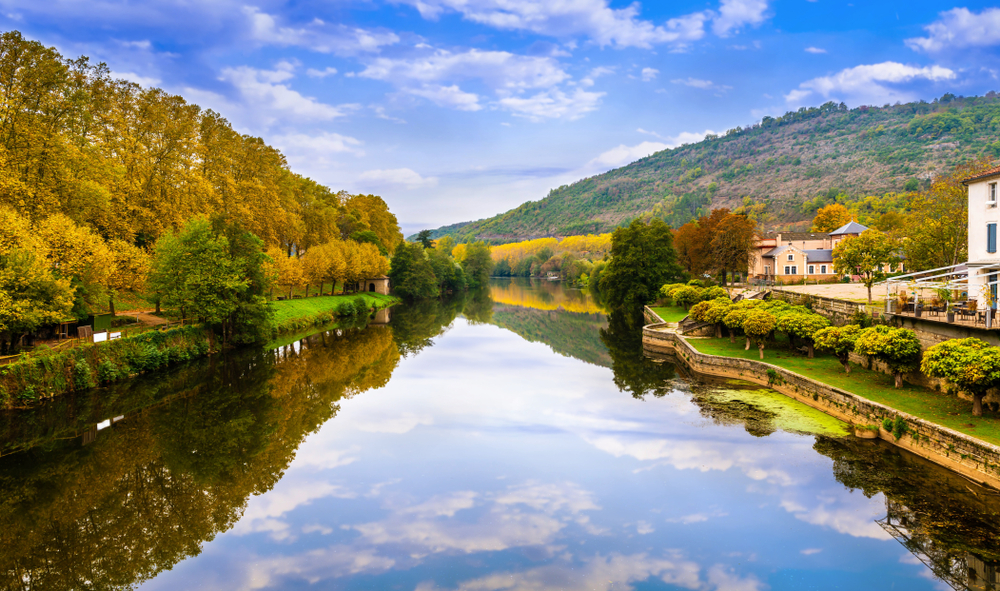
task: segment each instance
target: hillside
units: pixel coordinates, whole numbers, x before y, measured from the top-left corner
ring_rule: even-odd
[[[607,232],[641,215],[652,214],[677,227],[715,207],[745,207],[763,228],[803,228],[818,209],[840,194],[843,201],[924,187],[934,175],[948,171],[963,160],[979,156],[1000,157],[1000,143],[995,137],[1000,124],[1000,97],[992,91],[984,97],[958,97],[948,94],[935,101],[850,109],[831,102],[816,108],[804,108],[777,118],[765,117],[759,124],[730,130],[724,136],[709,136],[701,142],[659,152],[623,167],[552,190],[543,200],[525,203],[496,217],[443,227],[433,232],[435,237],[450,235],[461,241],[476,239],[499,243],[541,237]]]

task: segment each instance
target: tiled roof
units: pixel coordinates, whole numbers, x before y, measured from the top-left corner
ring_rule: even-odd
[[[790,241],[822,240],[828,238],[830,234],[823,232],[780,232],[782,242]],[[763,237],[767,239],[776,239],[779,233],[775,232],[769,232]]]
[[[833,263],[832,250],[830,249],[809,249],[804,251],[807,257],[807,261],[810,263]]]
[[[962,182],[963,184],[967,184],[972,181],[978,180],[989,177],[994,176],[1000,175],[1000,166],[996,166],[985,171],[979,173],[973,176],[963,179]]]
[[[762,257],[772,257],[777,255],[789,249],[789,246],[778,246],[763,254]]]
[[[869,228],[852,220],[852,221],[837,229],[830,233],[831,236],[850,234],[860,234]]]

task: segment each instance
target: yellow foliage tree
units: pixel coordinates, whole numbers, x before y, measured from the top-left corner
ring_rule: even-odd
[[[850,212],[843,204],[835,203],[819,209],[812,223],[811,231],[816,232],[830,232],[852,221],[852,217]]]

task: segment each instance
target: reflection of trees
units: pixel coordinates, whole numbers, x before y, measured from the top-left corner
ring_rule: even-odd
[[[650,393],[659,398],[672,389],[668,383],[675,375],[674,365],[667,363],[658,363],[644,355],[641,340],[641,319],[626,317],[622,314],[614,313],[608,316],[608,328],[600,330],[600,338],[607,348],[611,357],[615,383],[621,391],[629,392],[633,397],[640,398]]]
[[[399,357],[389,329],[374,327],[364,331],[350,330],[321,334],[278,351],[242,353],[198,366],[172,401],[140,410],[100,433],[96,442],[81,448],[77,442],[53,440],[27,451],[0,458],[0,589],[49,589],[128,588],[201,551],[201,543],[230,528],[241,515],[249,496],[269,490],[280,478],[304,437],[337,413],[337,400],[385,384]]]
[[[560,354],[578,359],[588,363],[605,367],[611,367],[611,358],[600,336],[600,330],[608,325],[603,314],[574,313],[562,310],[548,311],[501,304],[494,306],[492,324],[511,331],[528,341],[544,343]]]
[[[509,280],[494,280],[489,284],[493,300],[498,303],[543,310],[553,310],[562,309],[570,312],[596,314],[604,311],[600,304],[589,291],[577,289],[566,289],[562,283],[535,279],[513,278]]]
[[[692,384],[692,400],[698,407],[701,415],[719,425],[742,425],[748,434],[757,437],[766,437],[774,433],[777,429],[774,423],[775,413],[745,401],[737,399],[726,399],[713,395],[718,389],[719,385],[713,385],[711,381],[702,379]],[[758,389],[754,386],[749,384],[745,387],[728,384],[727,389],[743,388],[748,389]]]
[[[814,449],[834,460],[834,474],[838,481],[852,489],[858,489],[869,498],[881,492],[886,497],[887,515],[877,522],[919,559],[927,565],[937,577],[956,589],[997,589],[996,569],[1000,561],[1000,539],[997,534],[997,517],[1000,513],[1000,494],[978,486],[958,475],[898,449],[850,438],[818,437]],[[992,577],[992,587],[987,582],[986,577]]]
[[[471,324],[486,324],[490,323],[492,319],[494,303],[489,288],[485,287],[468,292],[464,302],[462,313]]]
[[[454,297],[437,300],[433,299],[419,300],[408,304],[395,306],[390,324],[399,353],[404,356],[414,355],[427,347],[433,345],[433,338],[443,333],[451,324],[464,305],[465,299],[461,293]]]

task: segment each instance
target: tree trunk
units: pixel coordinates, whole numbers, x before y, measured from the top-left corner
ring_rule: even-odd
[[[807,355],[809,359],[813,359],[814,357],[814,344],[810,341],[807,345],[807,351],[808,351]]]
[[[745,350],[749,350],[750,349],[751,341],[749,335],[748,337],[747,335],[746,340]]]
[[[872,304],[872,286],[870,285],[866,285],[867,289],[868,303],[868,310],[870,314],[870,312]]]
[[[318,296],[322,296],[325,282],[322,282],[321,280],[320,289],[318,295]]]
[[[161,312],[161,300],[158,298],[155,302],[155,314],[160,314]]]
[[[309,291],[310,285],[308,284],[306,284],[305,289],[305,296],[303,297],[308,298],[309,296]]]
[[[850,372],[849,357],[845,356],[845,357],[840,358],[840,361],[843,366],[845,370],[845,374],[850,374]]]
[[[734,331],[731,327],[728,331],[729,333],[730,341],[731,343],[735,343],[735,336]]]
[[[983,416],[982,404],[984,396],[984,393],[973,393],[973,415],[979,417]]]
[[[758,345],[759,351],[759,356],[760,360],[764,360],[764,347],[763,343],[762,343]]]
[[[113,296],[109,296],[109,308],[110,314],[113,318],[116,315]]]
[[[715,325],[716,333],[716,338],[722,338],[722,331],[721,324],[717,324]]]
[[[893,372],[895,380],[895,388],[899,389],[903,387],[903,374],[900,372]]]
[[[286,298],[290,300],[292,299],[293,291],[293,286],[290,285],[289,287],[288,298]]]

